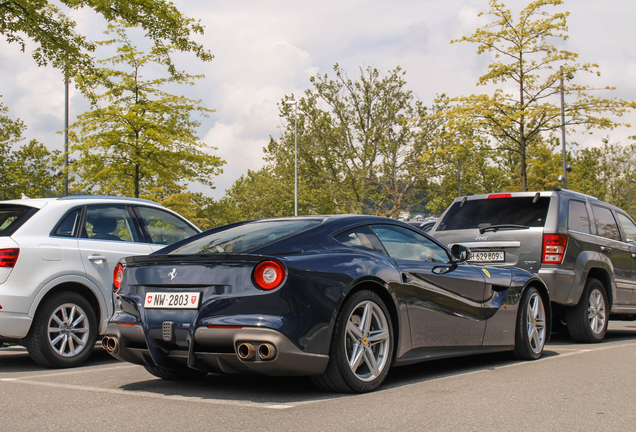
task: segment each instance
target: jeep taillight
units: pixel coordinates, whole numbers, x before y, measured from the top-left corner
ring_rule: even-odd
[[[0,249],[0,268],[13,268],[17,261],[19,253],[19,248],[12,248],[10,249]]]
[[[549,234],[544,234],[543,241],[543,250],[542,263],[547,264],[559,264],[562,262],[567,243],[567,237],[563,235]]]

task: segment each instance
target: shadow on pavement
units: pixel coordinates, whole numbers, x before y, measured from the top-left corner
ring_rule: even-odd
[[[194,382],[169,381],[158,379],[151,379],[128,384],[119,388],[124,390],[152,392],[168,396],[181,396],[208,399],[220,399],[247,402],[281,404],[314,401],[344,397],[355,397],[359,395],[328,393],[324,392],[315,387],[308,377],[274,377],[239,375],[222,375],[208,374],[207,376]],[[485,370],[517,362],[510,357],[509,353],[476,355],[450,359],[428,361],[412,365],[393,368],[379,391],[387,390],[405,385],[431,380],[450,375],[456,375],[477,370]]]

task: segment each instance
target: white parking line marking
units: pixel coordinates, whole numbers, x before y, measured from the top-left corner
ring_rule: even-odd
[[[196,397],[173,395],[165,395],[142,391],[132,391],[85,386],[35,381],[23,379],[1,378],[0,382],[7,382],[72,390],[87,391],[117,395],[149,398],[156,399],[201,403],[217,405],[234,406],[254,408],[274,409],[278,410],[292,408],[297,405],[284,404],[235,401],[220,399],[211,399]]]
[[[31,375],[26,376],[15,379],[24,380],[38,378],[42,378],[58,376],[88,373],[100,372],[112,370],[133,368],[142,367],[137,365],[131,364],[122,364],[123,365],[117,366],[97,367],[89,367],[76,369],[68,371],[60,372],[53,372],[45,374]]]

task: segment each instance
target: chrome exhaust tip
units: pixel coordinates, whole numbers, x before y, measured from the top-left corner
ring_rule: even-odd
[[[116,351],[118,346],[118,341],[116,338],[112,337],[111,336],[107,342],[108,349],[111,353]]]
[[[117,339],[113,337],[105,336],[102,340],[102,348],[104,348],[107,352],[111,353],[115,351],[117,349],[118,343]]]
[[[110,338],[111,337],[106,336],[102,339],[101,344],[102,342],[102,348],[107,351],[110,352],[108,345]]]
[[[276,349],[272,344],[266,343],[264,343],[259,346],[258,350],[258,354],[262,361],[263,360],[269,360],[275,357],[276,353]]]
[[[255,346],[249,343],[241,343],[238,348],[237,353],[240,359],[243,360],[248,360],[252,359],[255,355],[256,351]]]

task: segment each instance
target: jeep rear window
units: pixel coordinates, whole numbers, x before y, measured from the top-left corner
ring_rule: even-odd
[[[250,223],[233,227],[204,236],[182,246],[168,253],[170,255],[205,254],[247,253],[319,225],[322,220],[284,220],[274,221],[270,220]]]
[[[30,207],[18,205],[0,205],[0,236],[9,236],[12,234],[34,214],[38,211],[38,209]]]
[[[444,231],[470,229],[474,229],[503,224],[521,225],[531,227],[544,227],[551,197],[541,197],[534,203],[535,196],[517,197],[489,199],[466,200],[462,207],[461,202],[454,202],[438,226],[437,231]]]

